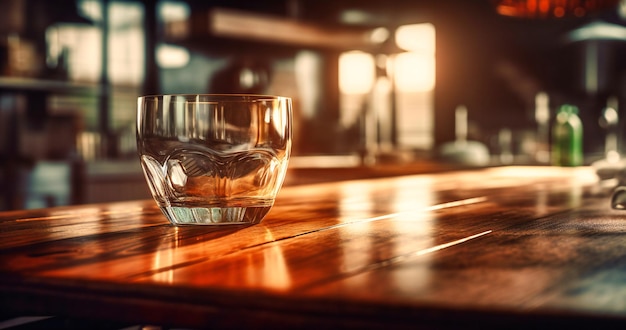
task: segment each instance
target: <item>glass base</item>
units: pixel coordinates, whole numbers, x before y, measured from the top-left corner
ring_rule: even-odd
[[[161,210],[172,224],[177,225],[233,225],[256,224],[260,222],[269,211],[272,206],[250,207],[176,207],[169,206],[165,207],[161,207]]]

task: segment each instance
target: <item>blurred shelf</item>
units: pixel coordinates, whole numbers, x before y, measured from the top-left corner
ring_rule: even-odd
[[[66,93],[96,95],[101,93],[101,85],[90,83],[82,83],[66,81],[41,79],[20,77],[12,77],[2,76],[0,79],[0,90],[21,91],[46,92],[68,94]]]
[[[194,48],[209,48],[217,51],[221,48],[238,47],[245,47],[245,43],[268,45],[280,45],[287,48],[317,48],[347,50],[364,50],[373,49],[381,46],[381,42],[372,37],[375,29],[370,27],[340,26],[331,26],[321,25],[289,18],[247,12],[239,10],[220,8],[214,8],[206,12],[194,14],[187,20],[167,23],[165,30],[165,39],[169,42],[177,43]],[[206,38],[214,38],[219,39],[218,48]]]

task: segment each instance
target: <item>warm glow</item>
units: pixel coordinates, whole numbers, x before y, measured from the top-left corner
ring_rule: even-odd
[[[371,32],[369,37],[371,42],[375,43],[380,44],[384,43],[389,37],[390,35],[388,28],[380,27],[375,29]]]
[[[190,14],[190,8],[186,3],[177,1],[160,1],[159,8],[159,14],[162,20],[166,22],[179,21],[185,20],[189,18]]]
[[[398,90],[404,92],[420,92],[429,91],[434,88],[435,80],[435,29],[433,24],[427,23],[418,24],[404,25],[398,28],[395,35],[397,45],[402,48],[411,52],[396,55],[394,71],[395,73],[395,80]]]
[[[189,63],[190,59],[190,55],[189,51],[185,48],[177,46],[163,44],[157,47],[156,57],[158,65],[162,68],[180,68],[185,66]]]
[[[63,54],[69,80],[85,82],[97,82],[102,78],[103,58],[103,46],[101,22],[104,9],[99,1],[85,0],[79,2],[79,9],[88,18],[94,21],[94,25],[84,25],[60,22],[49,27],[46,32],[47,58],[48,65],[56,66]],[[137,86],[141,85],[144,75],[144,34],[142,24],[144,12],[142,7],[139,3],[113,2],[106,8],[109,12],[108,33],[108,49],[107,60],[108,78],[112,84]]]
[[[621,0],[494,0],[495,7],[498,14],[506,16],[529,18],[562,18],[568,16],[582,17],[591,12],[596,11],[605,10],[618,5]]]
[[[156,55],[157,64],[162,68],[172,69],[185,67],[190,62],[190,53],[186,48],[167,44],[161,44],[157,46]],[[166,25],[171,22],[181,22],[189,19],[190,13],[190,7],[186,3],[178,1],[169,1],[158,1],[158,14],[161,21]]]
[[[374,57],[370,54],[359,51],[352,51],[341,54],[339,58],[339,86],[342,93],[349,94],[362,94],[369,93],[373,85],[375,74],[375,64]]]
[[[433,24],[427,23],[423,23],[421,24],[413,24],[400,26],[396,31],[395,36],[398,47],[410,51],[414,51],[434,53],[435,51],[435,28]]]
[[[408,92],[424,92],[432,90],[435,85],[435,58],[434,54],[429,54],[408,52],[406,53],[397,54],[395,58],[395,79],[396,85],[399,91]]]

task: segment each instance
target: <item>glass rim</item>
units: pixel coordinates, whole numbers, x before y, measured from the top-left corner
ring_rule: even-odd
[[[174,97],[175,99],[179,98],[185,100],[193,100],[198,97],[204,98],[204,101],[261,101],[284,100],[291,100],[291,97],[265,94],[256,94],[234,93],[230,94],[226,93],[174,93],[170,94],[156,94],[142,95],[138,97],[138,101],[148,101],[152,99],[163,99],[166,97]]]

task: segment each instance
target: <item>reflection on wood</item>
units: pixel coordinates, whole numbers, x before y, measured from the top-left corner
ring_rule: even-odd
[[[587,168],[501,168],[337,182],[284,187],[268,217],[259,225],[229,229],[208,227],[172,227],[151,200],[0,213],[0,305],[6,312],[78,316],[184,327],[350,327],[369,328],[456,327],[479,321],[482,327],[508,326],[585,325],[609,326],[626,324],[626,306],[622,303],[626,248],[624,213],[610,209],[608,197],[597,193],[594,174]]]

